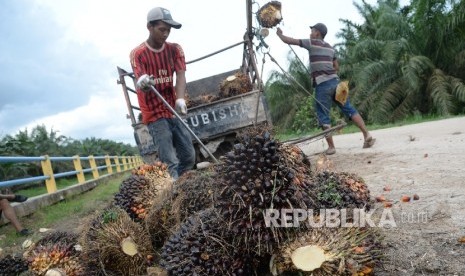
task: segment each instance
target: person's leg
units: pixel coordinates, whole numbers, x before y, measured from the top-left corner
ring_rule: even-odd
[[[318,84],[315,89],[316,99],[315,106],[318,120],[319,124],[323,130],[329,129],[331,126],[330,111],[332,103],[333,92],[338,82],[337,78],[332,80],[329,80],[325,82]],[[326,136],[326,141],[328,145],[328,148],[325,153],[329,155],[336,153],[335,146],[333,139],[331,135]]]
[[[172,119],[175,120],[175,127],[173,130],[173,142],[176,149],[177,155],[179,159],[178,174],[180,176],[185,172],[193,168],[195,164],[195,150],[192,141],[192,137],[190,133],[182,123],[177,119]]]
[[[376,139],[373,138],[367,129],[365,123],[363,119],[356,109],[353,107],[348,99],[344,105],[338,104],[339,107],[344,114],[348,117],[355,123],[362,133],[364,138],[364,143],[363,148],[367,148],[372,146],[375,142]]]
[[[3,214],[7,220],[8,219],[15,229],[19,232],[24,229],[20,223],[13,208],[7,199],[0,199],[0,209],[3,213]]]
[[[178,176],[178,165],[179,161],[176,155],[175,149],[173,145],[172,127],[167,119],[160,119],[155,122],[149,124],[148,127],[149,131],[155,142],[158,148],[158,154],[161,162],[165,163],[168,167],[169,172],[171,177],[177,180]]]
[[[363,119],[359,113],[355,113],[351,118],[351,119],[357,126],[361,131],[364,137],[364,140],[366,140],[370,135],[367,129]]]

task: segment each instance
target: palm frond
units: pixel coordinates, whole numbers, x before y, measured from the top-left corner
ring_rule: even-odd
[[[451,77],[450,78],[450,83],[453,96],[457,98],[460,101],[464,103],[465,103],[465,85],[463,81],[457,78]]]
[[[449,77],[444,74],[440,69],[436,69],[429,80],[428,85],[428,90],[430,93],[432,102],[434,107],[439,114],[443,115],[447,115],[451,114],[455,112],[455,108],[454,99],[451,93],[451,86],[449,82]]]
[[[407,81],[409,86],[413,89],[418,90],[423,86],[425,82],[431,74],[433,69],[434,69],[434,65],[428,57],[422,56],[411,56],[408,60],[402,67],[402,72]]]

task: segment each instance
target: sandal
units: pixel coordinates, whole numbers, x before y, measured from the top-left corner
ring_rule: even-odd
[[[335,148],[329,148],[325,151],[325,155],[332,155],[336,153],[336,152]]]
[[[16,196],[12,199],[9,199],[10,202],[20,202],[18,203],[25,202],[28,198],[28,197],[21,195],[14,195]]]
[[[21,236],[23,237],[28,236],[34,233],[30,230],[25,228],[23,229],[22,230],[17,232],[17,236]]]
[[[372,147],[375,143],[376,139],[371,137],[372,136],[368,137],[365,141],[363,145],[363,148],[368,148]]]

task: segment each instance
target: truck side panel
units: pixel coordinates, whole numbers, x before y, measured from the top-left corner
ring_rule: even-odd
[[[267,115],[265,111],[264,100],[259,91],[253,91],[248,93],[243,94],[229,98],[224,99],[208,104],[196,107],[189,110],[187,116],[184,120],[197,136],[201,139],[211,139],[242,128],[254,124],[256,113],[257,115],[257,123],[261,123],[267,120]],[[258,107],[258,113],[256,112],[257,108],[257,100],[259,100]]]

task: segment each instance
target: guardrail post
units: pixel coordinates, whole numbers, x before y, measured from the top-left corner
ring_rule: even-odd
[[[92,155],[90,156],[89,157],[89,162],[92,170],[93,178],[95,179],[99,178],[99,174],[95,160],[94,156]]]
[[[131,168],[134,168],[135,166],[135,157],[133,156],[129,157],[131,158]]]
[[[46,156],[42,156],[46,159],[41,161],[42,171],[44,176],[48,176],[48,179],[45,180],[47,191],[49,194],[57,191],[57,189],[53,171],[51,161],[48,155],[44,155]]]
[[[105,157],[105,161],[107,168],[107,172],[108,174],[112,174],[113,172],[112,166],[111,165],[111,161],[109,155],[106,155]]]
[[[115,164],[116,166],[116,170],[117,172],[121,172],[121,169],[119,161],[119,156],[115,156],[117,157],[114,157]]]
[[[75,169],[76,173],[77,172],[76,176],[77,176],[78,183],[81,184],[85,182],[85,176],[83,172],[81,161],[79,155],[75,155],[74,157],[73,155],[73,161]]]
[[[127,162],[127,158],[128,157],[124,156],[122,157],[123,169],[125,172],[128,168]]]

